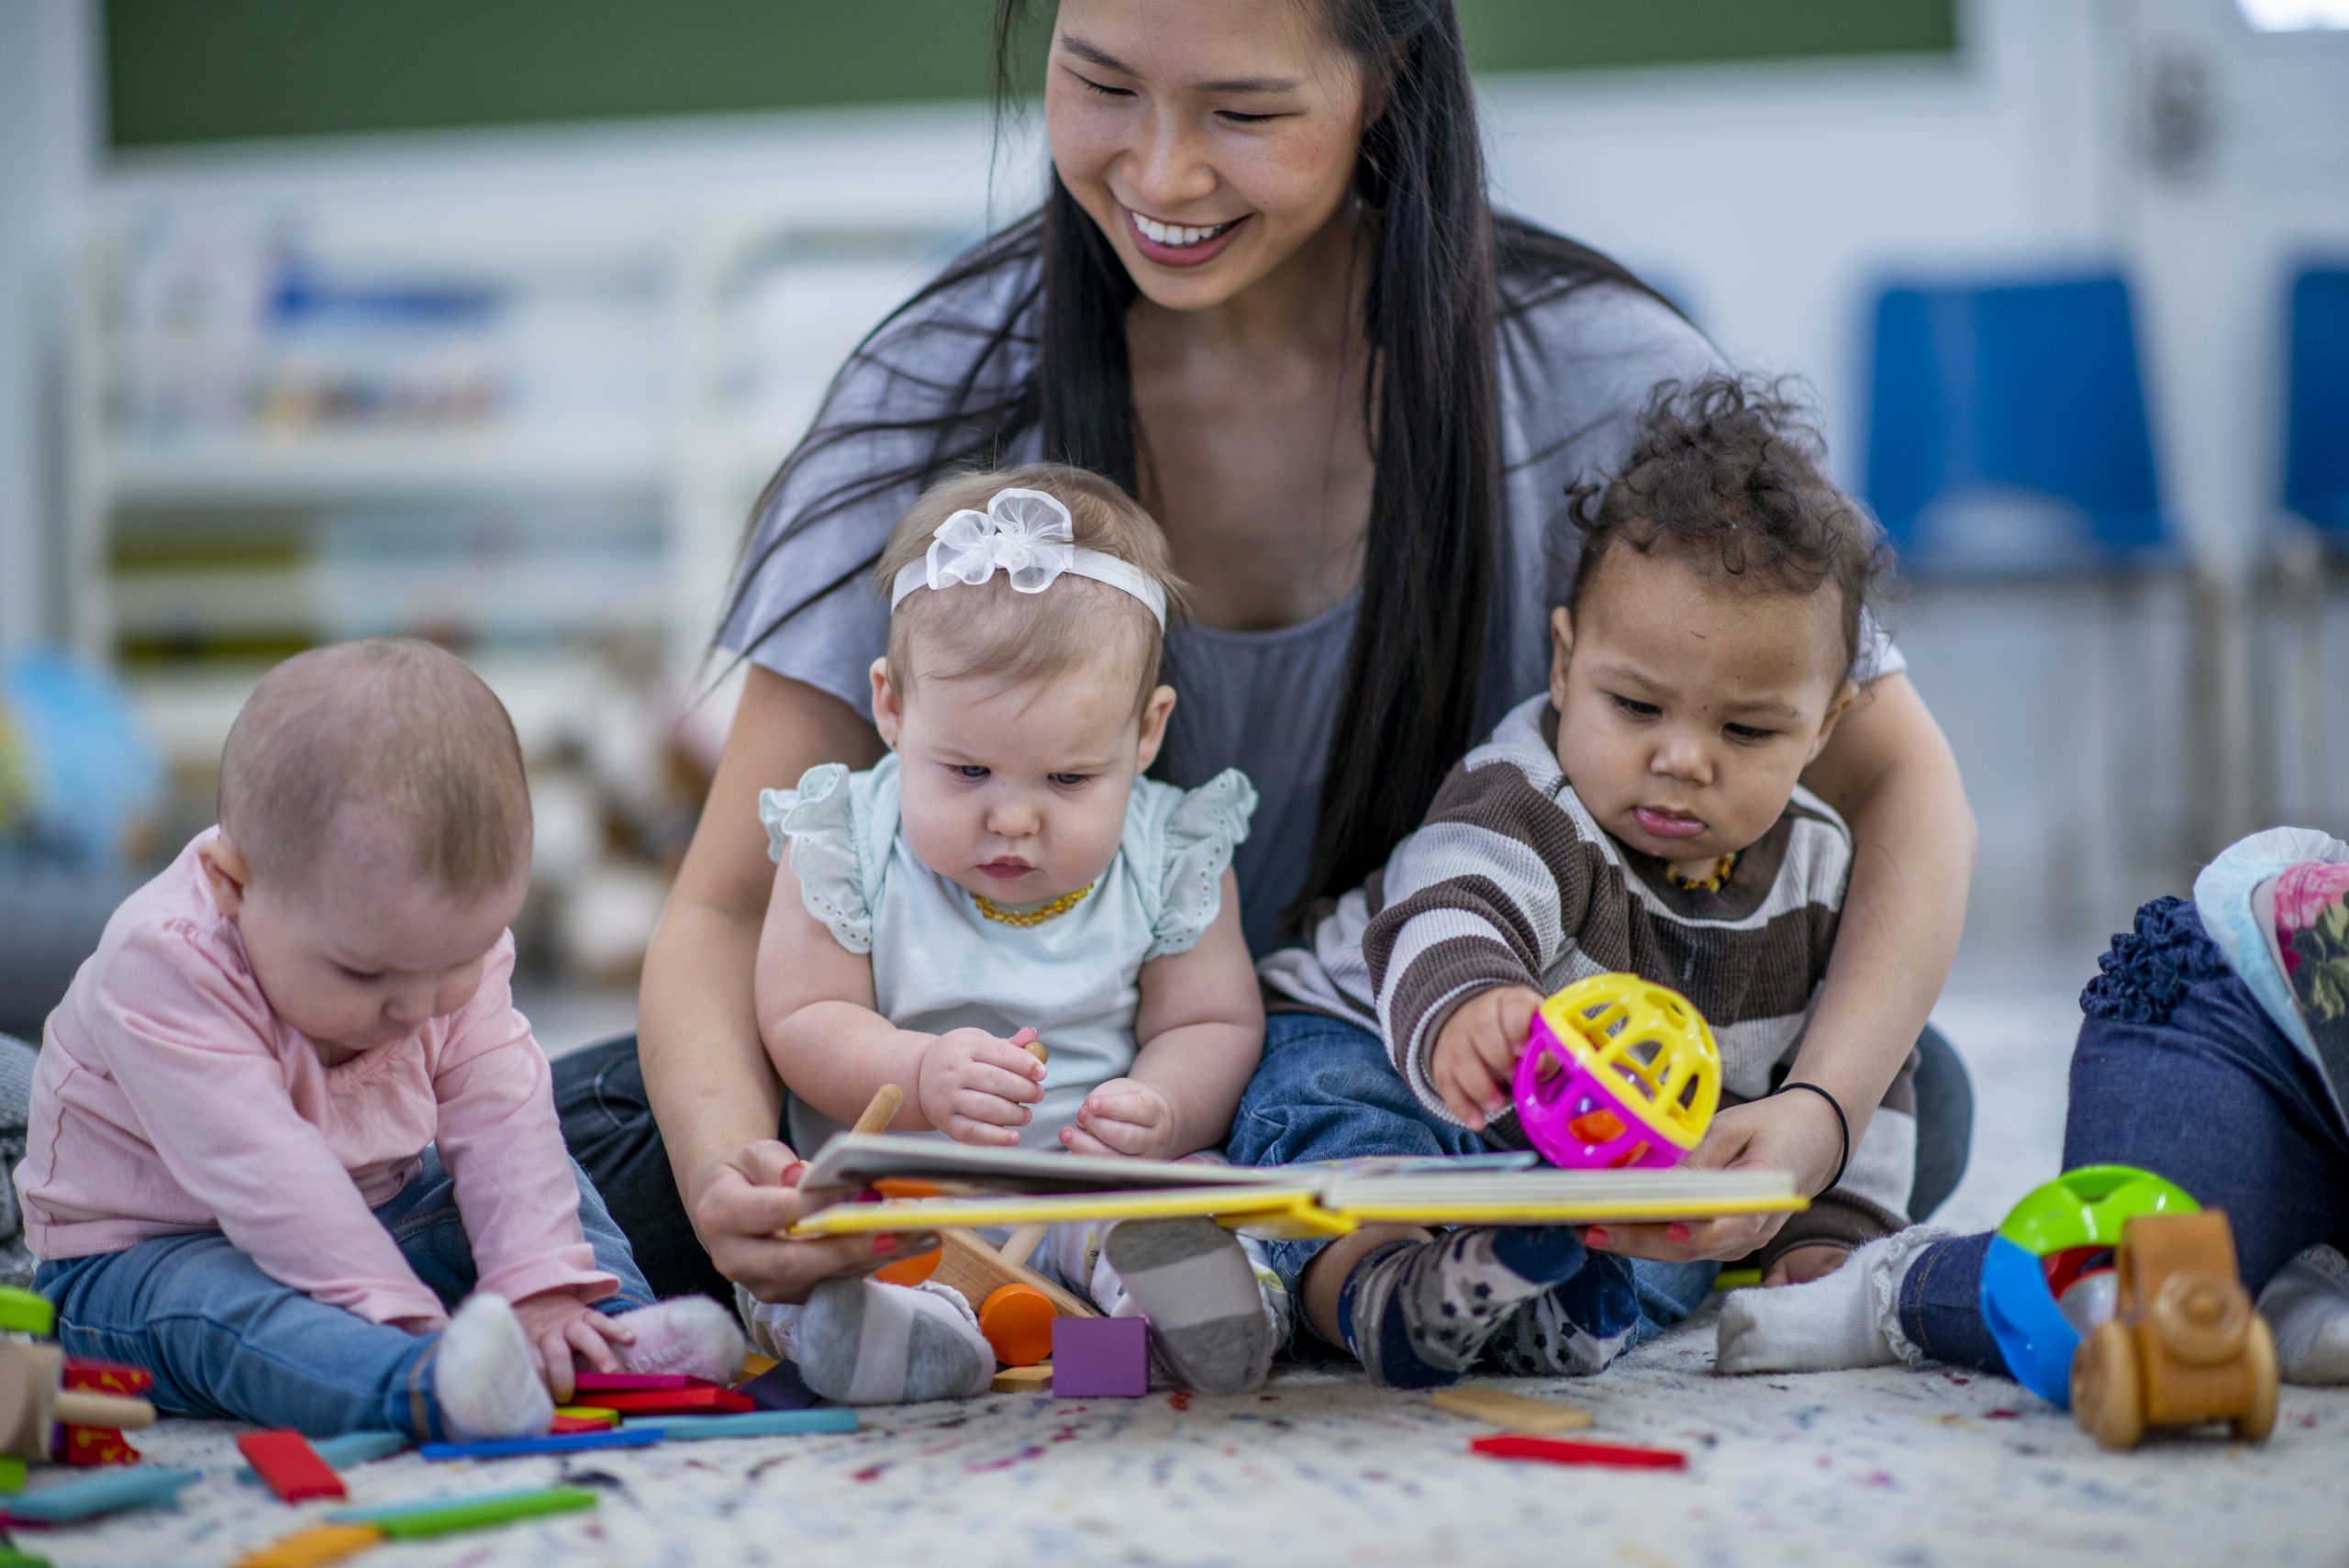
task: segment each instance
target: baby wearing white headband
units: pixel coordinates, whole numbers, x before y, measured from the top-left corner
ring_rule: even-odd
[[[789,1141],[806,1152],[856,1117],[885,1083],[907,1091],[892,1131],[930,1131],[970,1143],[1167,1159],[1216,1149],[1261,1054],[1264,1022],[1230,864],[1256,801],[1247,779],[1230,769],[1189,791],[1142,776],[1157,755],[1176,695],[1158,681],[1167,612],[1182,599],[1163,538],[1144,510],[1113,484],[1080,469],[1042,465],[949,480],[919,498],[882,552],[877,577],[893,605],[887,651],[872,664],[873,719],[892,753],[863,773],[828,763],[760,799],[778,869],[756,968],[761,1037],[788,1091]],[[1165,1370],[1195,1392],[1236,1393],[1262,1381],[1286,1304],[1231,1235],[1207,1220],[1056,1226],[1030,1262],[1104,1308],[1146,1317]],[[996,1362],[968,1302],[949,1287],[843,1279],[819,1285],[803,1307],[741,1303],[760,1348],[797,1360],[811,1387],[846,1403],[882,1403],[975,1395],[990,1384]],[[1030,1038],[1049,1047],[1049,1067],[1025,1047]]]

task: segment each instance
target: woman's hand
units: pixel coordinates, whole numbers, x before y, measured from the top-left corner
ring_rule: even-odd
[[[1814,1094],[1776,1095],[1717,1113],[1701,1143],[1684,1160],[1684,1169],[1758,1168],[1791,1172],[1798,1193],[1813,1195],[1826,1185],[1842,1156],[1842,1133],[1833,1110]],[[1728,1260],[1747,1256],[1774,1236],[1790,1216],[1774,1213],[1659,1225],[1612,1225],[1586,1231],[1586,1243],[1597,1250],[1666,1262]]]
[[[1016,1147],[1019,1131],[1033,1117],[1028,1106],[1041,1099],[1045,1065],[1025,1048],[973,1028],[963,1028],[936,1037],[924,1052],[917,1080],[918,1105],[927,1124],[961,1142],[985,1146]]]
[[[1164,1159],[1172,1152],[1175,1121],[1173,1106],[1163,1089],[1134,1078],[1118,1078],[1096,1085],[1079,1109],[1075,1124],[1063,1129],[1059,1136],[1065,1148],[1077,1154]]]
[[[938,1243],[932,1235],[874,1235],[793,1240],[783,1233],[802,1216],[824,1205],[820,1195],[800,1190],[795,1184],[801,1163],[785,1143],[770,1139],[716,1158],[704,1166],[686,1198],[696,1233],[718,1272],[763,1302],[798,1302],[826,1278],[866,1273],[932,1250]]]
[[[1431,1077],[1444,1104],[1472,1130],[1482,1131],[1490,1118],[1509,1105],[1519,1061],[1527,1045],[1532,1018],[1544,999],[1539,992],[1519,986],[1498,986],[1475,994],[1456,1007],[1439,1030],[1431,1063]]]

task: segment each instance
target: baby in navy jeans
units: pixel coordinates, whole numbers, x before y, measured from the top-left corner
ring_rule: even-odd
[[[160,1407],[325,1433],[386,1427],[419,1440],[500,1438],[544,1433],[581,1358],[596,1368],[731,1377],[743,1345],[725,1309],[701,1297],[654,1305],[625,1242],[560,1140],[546,1060],[510,996],[514,919],[529,885],[531,817],[518,744],[503,706],[459,661],[421,642],[379,639],[319,650],[283,663],[261,683],[233,725],[222,760],[219,820],[120,908],[48,1024],[34,1084],[27,1157],[17,1172],[39,1288],[56,1306],[65,1349],[148,1369]]]

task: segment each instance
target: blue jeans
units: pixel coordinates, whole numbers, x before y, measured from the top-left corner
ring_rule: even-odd
[[[1263,1059],[1237,1110],[1227,1151],[1235,1164],[1264,1165],[1382,1155],[1456,1156],[1487,1152],[1480,1134],[1430,1115],[1392,1063],[1382,1040],[1370,1031],[1326,1015],[1293,1012],[1270,1014]],[[1636,1343],[1685,1318],[1709,1294],[1719,1267],[1716,1263],[1674,1264],[1594,1255],[1586,1267],[1627,1265],[1641,1311],[1631,1341]],[[1300,1307],[1294,1318],[1303,1324],[1300,1277],[1327,1238],[1268,1241],[1269,1262]],[[1582,1325],[1605,1336],[1622,1325]]]
[[[2205,934],[2191,903],[2164,897],[2140,909],[2132,931],[2117,936],[2082,1000],[2084,1020],[2073,1057],[2063,1168],[2117,1162],[2154,1171],[2230,1217],[2244,1285],[2255,1295],[2295,1256],[2308,1247],[2349,1238],[2349,1139],[2316,1065],[2283,1035]],[[1936,1360],[2003,1373],[2006,1366],[1982,1320],[1979,1280],[1990,1237],[1987,1234],[1935,1243],[1923,1251],[1904,1280],[1898,1308],[1903,1332]]]
[[[155,1378],[149,1397],[162,1410],[294,1428],[315,1437],[364,1429],[394,1429],[419,1441],[446,1438],[429,1370],[439,1338],[375,1323],[280,1284],[216,1229],[154,1239],[117,1251],[43,1262],[34,1284],[58,1308],[58,1335],[68,1354],[104,1359],[143,1368]],[[478,1278],[451,1179],[433,1148],[427,1147],[419,1173],[374,1212],[422,1283],[453,1310]],[[615,1314],[650,1304],[651,1296],[623,1238],[588,1179],[575,1165],[580,1219],[598,1268],[618,1277],[619,1290],[596,1306]]]

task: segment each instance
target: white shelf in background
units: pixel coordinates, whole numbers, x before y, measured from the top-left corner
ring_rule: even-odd
[[[669,477],[670,445],[651,432],[622,429],[584,437],[573,431],[551,437],[493,430],[289,436],[284,439],[205,439],[146,445],[117,441],[107,445],[95,471],[113,504],[159,506],[325,503],[379,498],[652,489]]]

